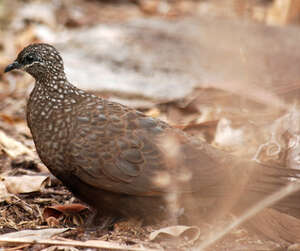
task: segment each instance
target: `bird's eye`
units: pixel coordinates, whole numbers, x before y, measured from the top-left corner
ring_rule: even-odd
[[[25,64],[29,64],[33,63],[35,59],[33,55],[27,55],[25,58]]]

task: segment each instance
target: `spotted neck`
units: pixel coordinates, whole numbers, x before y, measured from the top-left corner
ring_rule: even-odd
[[[56,109],[60,107],[65,107],[74,104],[78,102],[83,98],[90,95],[85,92],[77,88],[69,82],[66,78],[64,74],[56,76],[55,74],[52,78],[37,80],[34,88],[30,96],[29,102],[35,105],[35,109],[37,106],[41,107],[45,107],[46,111],[50,109]]]

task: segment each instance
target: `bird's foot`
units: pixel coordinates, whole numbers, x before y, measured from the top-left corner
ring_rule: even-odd
[[[87,230],[93,231],[94,230],[99,230],[107,228],[113,227],[113,224],[117,221],[117,217],[116,216],[104,215],[99,213],[96,209],[90,208],[90,213],[84,223],[83,227]]]

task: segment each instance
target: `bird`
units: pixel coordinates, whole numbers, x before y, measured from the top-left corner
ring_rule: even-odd
[[[63,60],[56,48],[46,43],[35,43],[27,46],[19,53],[15,61],[4,69],[5,73],[15,70],[21,70],[30,74],[36,81],[27,103],[26,117],[38,155],[50,171],[55,176],[79,199],[94,208],[99,214],[119,217],[149,219],[177,218],[186,214],[188,218],[200,213],[206,199],[213,201],[212,207],[217,209],[218,201],[222,201],[223,209],[241,212],[292,182],[290,178],[299,179],[299,170],[264,164],[234,156],[211,145],[205,141],[194,137],[159,119],[148,116],[141,112],[130,107],[91,94],[76,87],[68,81],[65,73]],[[271,206],[283,211],[290,209],[295,212],[299,211],[299,194],[296,193],[277,202]]]

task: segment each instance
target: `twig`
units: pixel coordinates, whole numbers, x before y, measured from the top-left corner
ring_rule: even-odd
[[[18,238],[12,238],[6,237],[8,238],[1,238],[0,243],[4,244],[11,243],[35,244],[54,245],[71,246],[86,247],[95,248],[99,248],[113,250],[118,250],[139,251],[161,251],[164,249],[157,249],[141,247],[133,247],[122,245],[120,245],[116,243],[112,243],[107,241],[91,240],[83,242],[81,241],[70,241],[48,240],[29,240]]]

